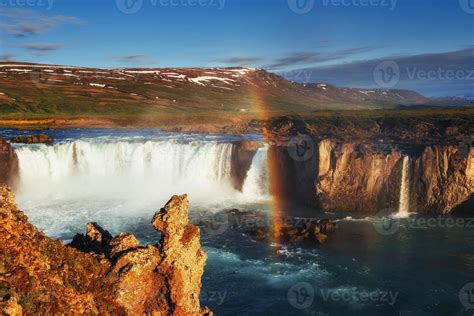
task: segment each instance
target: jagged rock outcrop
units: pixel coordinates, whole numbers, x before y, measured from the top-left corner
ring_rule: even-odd
[[[186,195],[182,196],[174,196],[161,211],[156,213],[152,221],[154,228],[163,233],[160,245],[160,251],[163,258],[158,268],[160,279],[164,279],[164,289],[167,294],[167,304],[174,307],[173,311],[179,315],[186,315],[200,311],[199,297],[199,293],[201,286],[201,278],[207,257],[200,245],[199,236],[199,228],[191,224],[188,224],[188,201]]]
[[[54,139],[53,137],[49,135],[44,133],[28,136],[21,136],[13,137],[11,140],[12,143],[24,143],[29,144],[36,143],[49,144],[53,143]]]
[[[19,166],[18,162],[18,158],[14,150],[9,143],[2,138],[0,138],[0,183],[8,184],[13,185],[15,181],[18,174]]]
[[[202,275],[206,258],[199,241],[199,228],[188,224],[187,215],[188,202],[186,196],[175,196],[154,216],[152,224],[162,234],[159,244],[141,247],[133,235],[124,233],[114,237],[94,223],[88,224],[86,236],[79,235],[75,237],[72,245],[78,247],[81,251],[70,246],[64,246],[61,241],[52,240],[36,229],[14,203],[14,196],[7,187],[0,186],[0,283],[0,313],[13,315],[30,314],[98,314],[113,315],[117,314],[142,315],[191,315],[212,314],[207,308],[201,309],[199,302]]]

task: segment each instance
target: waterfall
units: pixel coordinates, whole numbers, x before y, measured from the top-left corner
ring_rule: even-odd
[[[405,156],[403,159],[402,176],[400,190],[398,217],[406,217],[409,215],[410,201],[410,177],[409,156]]]
[[[94,138],[61,142],[51,145],[17,145],[16,150],[19,160],[19,181],[15,191],[19,206],[26,211],[30,219],[47,234],[61,239],[63,233],[68,237],[83,229],[85,221],[94,221],[104,224],[113,231],[123,231],[125,226],[143,225],[140,221],[149,221],[150,214],[176,194],[188,194],[192,211],[221,211],[230,207],[244,207],[266,202],[267,195],[266,164],[266,148],[259,149],[254,157],[243,186],[243,193],[233,187],[231,178],[233,142],[223,140],[199,140],[185,141],[181,139],[169,138],[164,140],[140,141],[121,139],[112,141]]]
[[[236,191],[231,184],[231,159],[233,144],[229,142],[215,141],[202,141],[182,142],[175,140],[138,142],[128,141],[105,142],[97,141],[75,140],[77,141],[58,143],[51,146],[39,145],[20,146],[16,150],[19,158],[20,172],[19,199],[32,201],[61,200],[74,200],[79,201],[105,199],[140,200],[163,204],[173,194],[187,193],[194,204],[218,203],[219,201],[261,197],[267,183],[263,179],[266,162],[266,150],[262,149],[258,151],[248,172],[247,180],[244,184],[245,194]]]
[[[251,166],[247,174],[242,190],[244,195],[250,198],[258,199],[262,199],[268,198],[267,173],[266,163],[267,161],[267,148],[259,148],[256,153],[252,160]]]

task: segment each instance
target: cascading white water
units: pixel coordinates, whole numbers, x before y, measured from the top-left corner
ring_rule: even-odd
[[[234,189],[231,184],[232,142],[204,141],[181,142],[169,139],[164,141],[118,141],[112,142],[80,140],[60,143],[51,146],[39,145],[19,146],[16,151],[19,158],[20,172],[20,180],[17,193],[19,203],[41,228],[53,235],[58,231],[68,231],[67,225],[83,225],[86,220],[92,220],[105,222],[113,218],[126,218],[131,221],[145,214],[149,217],[149,213],[165,203],[172,195],[187,193],[191,202],[191,208],[207,210],[221,210],[228,207],[260,202],[264,199],[266,190],[266,149],[262,148],[256,153],[241,192]]]
[[[258,149],[254,157],[243,186],[242,191],[244,195],[250,198],[257,199],[264,199],[269,196],[267,182],[267,147]]]
[[[405,217],[409,216],[410,198],[410,186],[409,182],[410,176],[409,171],[410,173],[409,162],[410,164],[409,156],[405,156],[403,159],[402,174],[401,184],[400,188],[399,207],[397,217]]]
[[[139,143],[125,142],[108,143],[77,141],[72,143],[64,143],[51,146],[32,146],[22,147],[17,150],[20,164],[20,194],[27,192],[39,194],[51,194],[57,197],[63,195],[70,197],[78,194],[82,197],[115,195],[122,190],[128,194],[150,191],[160,195],[168,195],[186,192],[199,198],[199,192],[213,192],[222,194],[231,189],[229,179],[230,175],[232,143],[209,142],[177,143],[172,141]]]

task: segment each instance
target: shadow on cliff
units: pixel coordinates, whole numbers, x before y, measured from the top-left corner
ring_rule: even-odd
[[[453,208],[452,214],[454,215],[461,216],[473,216],[474,208],[474,193],[472,193],[467,200],[463,202],[457,206]]]

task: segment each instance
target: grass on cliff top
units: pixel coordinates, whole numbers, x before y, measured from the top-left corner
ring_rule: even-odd
[[[122,114],[115,113],[88,115],[79,114],[75,115],[68,115],[45,113],[34,114],[30,113],[6,113],[0,114],[0,127],[17,128],[73,128],[77,127],[85,128],[89,127],[118,128],[122,127],[133,128],[170,128],[182,126],[208,125],[210,129],[219,126],[245,125],[254,120],[260,121],[264,119],[270,120],[285,116],[311,121],[324,121],[324,126],[341,122],[357,122],[357,125],[362,127],[367,125],[367,129],[373,126],[373,121],[379,119],[399,121],[399,119],[408,122],[432,122],[446,120],[462,121],[474,127],[474,108],[446,108],[440,109],[366,110],[322,111],[297,113],[277,112],[264,114],[255,112],[244,112],[232,113],[221,111],[208,111],[190,112],[174,111],[158,113],[144,113]]]

